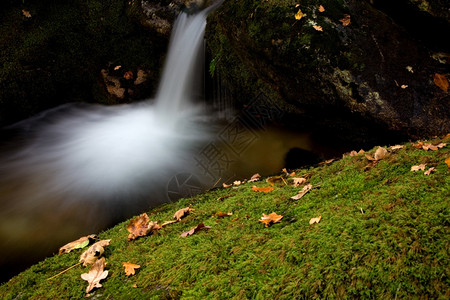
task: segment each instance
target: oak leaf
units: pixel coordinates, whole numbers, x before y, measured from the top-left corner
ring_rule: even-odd
[[[252,188],[253,191],[262,192],[266,193],[270,192],[274,190],[274,187],[270,186],[266,187],[258,187],[253,185]]]
[[[321,216],[318,217],[314,218],[312,218],[310,219],[309,224],[311,225],[315,223],[319,223],[321,219]]]
[[[305,185],[301,191],[296,195],[291,197],[291,199],[295,200],[299,200],[301,198],[313,188],[314,187],[310,184],[306,185]]]
[[[145,212],[137,217],[131,220],[127,226],[127,229],[129,233],[128,240],[133,240],[139,237],[148,235],[149,233],[157,230],[161,228],[161,226],[157,224],[157,222],[150,221],[149,217]]]
[[[125,270],[126,277],[127,276],[134,275],[135,273],[135,269],[141,268],[140,267],[140,265],[134,264],[127,262],[123,262],[122,265],[124,266]]]
[[[342,23],[343,26],[349,26],[351,23],[351,18],[349,14],[344,14],[344,17],[341,19],[338,20]]]
[[[425,170],[426,164],[422,164],[418,165],[415,165],[411,167],[411,171],[415,172],[418,171],[423,170],[421,171]]]
[[[176,214],[173,215],[173,219],[176,219],[178,221],[182,220],[180,219],[188,215],[190,212],[195,210],[195,209],[188,207],[181,209],[174,213]]]
[[[186,237],[192,235],[197,232],[201,230],[209,229],[211,228],[210,226],[206,226],[202,223],[200,223],[200,224],[188,231],[184,232],[179,236],[182,237]]]
[[[96,238],[98,237],[94,234],[93,234],[86,236],[82,237],[63,246],[59,249],[59,255],[63,255],[62,254],[71,252],[72,250],[79,249],[86,247],[90,242],[92,240],[98,239]]]
[[[433,80],[436,86],[437,86],[442,90],[446,93],[449,87],[449,83],[445,75],[439,74],[440,73],[435,73],[433,77]]]
[[[307,181],[305,178],[293,178],[293,182],[295,187],[299,187],[299,186]]]
[[[101,240],[95,243],[84,252],[81,254],[79,262],[83,264],[83,266],[87,266],[95,263],[100,257],[104,252],[104,247],[108,246],[109,245],[111,240]]]
[[[94,263],[89,271],[89,273],[85,273],[81,274],[81,278],[89,283],[88,288],[87,286],[86,291],[87,295],[92,289],[102,287],[102,286],[99,282],[104,279],[108,276],[108,271],[104,271],[104,268],[106,264],[104,258],[100,258],[102,259],[95,260],[97,261]]]
[[[276,223],[280,222],[283,217],[282,215],[279,215],[274,212],[270,213],[272,214],[267,215],[263,213],[263,214],[260,220],[259,221],[263,223],[264,223],[265,227],[270,227],[268,226],[272,223]]]

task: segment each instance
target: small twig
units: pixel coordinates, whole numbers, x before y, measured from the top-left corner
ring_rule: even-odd
[[[83,262],[80,262],[68,268],[53,276],[47,279],[48,280],[50,280],[64,273],[77,266],[81,264]]]
[[[282,176],[281,178],[286,186],[288,185],[284,178]]]

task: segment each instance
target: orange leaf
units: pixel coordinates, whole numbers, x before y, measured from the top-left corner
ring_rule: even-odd
[[[445,163],[446,163],[449,169],[450,169],[450,157],[449,157],[445,159]]]
[[[129,80],[133,78],[133,72],[129,71],[127,72],[122,76],[127,80]]]
[[[196,210],[189,207],[187,207],[182,209],[181,209],[176,212],[173,217],[173,219],[177,219],[175,220],[180,221],[182,217],[184,217],[190,213],[190,212]]]
[[[319,12],[324,12],[325,10],[325,9],[321,4],[319,7]]]
[[[309,184],[305,186],[304,186],[302,190],[296,195],[291,197],[291,199],[296,200],[300,199],[301,198],[313,188],[314,187],[310,184]]]
[[[221,218],[233,215],[234,214],[230,212],[226,213],[222,212],[219,212],[215,214],[218,218]]]
[[[321,216],[318,217],[314,218],[312,218],[310,219],[309,224],[311,225],[315,223],[319,223],[321,219]]]
[[[350,20],[351,18],[349,14],[344,14],[344,17],[343,18],[339,20],[342,24],[343,26],[347,26],[351,24],[351,20]]]
[[[82,273],[81,278],[89,283],[88,287],[86,289],[86,293],[88,293],[93,289],[102,287],[102,286],[99,282],[107,277],[108,273],[108,271],[104,271],[104,268],[106,264],[104,258],[101,258],[96,261],[93,265],[89,271],[89,273]]]
[[[317,25],[313,25],[313,27],[316,31],[320,31],[323,32],[323,28],[321,26]]]
[[[259,221],[265,224],[265,227],[270,227],[268,226],[272,223],[276,223],[280,222],[283,217],[282,215],[279,215],[274,212],[272,212],[272,213],[268,215],[264,214],[263,215]]]
[[[440,73],[435,73],[433,77],[433,80],[436,86],[437,86],[442,90],[446,93],[449,87],[449,83],[445,75],[439,74]]]
[[[295,18],[296,20],[300,20],[301,18],[305,16],[301,10],[300,8],[296,14],[295,13]]]
[[[188,231],[184,232],[179,236],[182,237],[186,237],[190,235],[192,235],[197,232],[201,230],[208,229],[212,228],[210,226],[206,226],[202,223],[201,223],[194,228]]]
[[[134,275],[135,273],[135,269],[141,268],[140,267],[140,265],[130,263],[126,262],[123,262],[122,264],[125,268],[125,273],[127,276]]]
[[[275,188],[271,186],[265,187],[259,187],[253,186],[252,189],[254,191],[263,192],[267,193],[273,191],[274,189]]]
[[[23,15],[27,18],[31,18],[32,17],[29,11],[22,9],[22,11]]]

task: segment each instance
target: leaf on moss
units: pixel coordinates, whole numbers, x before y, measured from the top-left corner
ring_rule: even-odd
[[[425,170],[426,164],[421,164],[419,165],[415,165],[411,167],[411,171],[415,172],[417,171],[421,171]]]
[[[128,71],[122,76],[127,80],[133,79],[133,73],[132,71]]]
[[[145,212],[137,217],[131,220],[130,221],[127,227],[128,232],[130,233],[128,237],[128,241],[133,240],[139,237],[148,235],[148,234],[157,230],[161,228],[161,226],[157,224],[157,222],[150,221],[148,216]]]
[[[321,26],[317,25],[313,25],[312,27],[317,31],[319,31],[323,32],[323,28]]]
[[[254,174],[248,182],[255,182],[260,180],[261,176],[259,173],[255,173],[257,174]]]
[[[63,255],[62,254],[71,252],[72,250],[79,249],[86,247],[91,242],[89,241],[94,240],[98,238],[97,235],[93,234],[90,235],[82,237],[63,246],[59,249],[59,255]]]
[[[442,90],[445,92],[447,92],[449,87],[449,83],[448,80],[445,75],[439,74],[440,73],[435,73],[433,77],[433,80],[436,86],[437,86]]]
[[[121,67],[121,65],[118,65],[114,67],[114,70],[119,70]]]
[[[445,159],[445,163],[446,163],[449,169],[450,169],[450,157],[449,157]]]
[[[232,186],[232,184],[228,184],[224,183],[222,184],[224,188],[227,188]]]
[[[215,217],[222,218],[233,215],[233,213],[229,212],[228,213],[220,212],[220,211],[214,215],[217,216]]]
[[[192,229],[188,231],[184,232],[179,236],[182,237],[186,237],[192,235],[197,232],[201,230],[209,229],[211,228],[210,226],[206,226],[202,223],[201,223]]]
[[[431,173],[436,171],[436,168],[434,167],[429,168],[426,172],[425,170],[424,175],[428,175],[427,176],[431,174]]]
[[[253,185],[252,188],[253,191],[262,192],[266,193],[270,192],[274,190],[274,187],[270,186],[266,187],[258,187]]]
[[[125,270],[126,277],[127,276],[134,275],[135,273],[135,269],[141,268],[140,267],[140,265],[134,264],[127,262],[123,262],[122,265],[124,266]]]
[[[351,18],[349,14],[344,14],[344,17],[341,19],[338,20],[342,23],[343,26],[349,26],[351,23]]]
[[[301,191],[296,195],[291,197],[291,199],[295,200],[299,200],[301,198],[313,188],[314,187],[310,184],[306,185],[305,185]]]
[[[303,184],[307,181],[305,178],[293,178],[293,182],[295,187],[298,187]]]
[[[279,215],[274,212],[273,211],[270,215],[263,214],[260,220],[259,221],[263,223],[264,223],[265,227],[269,227],[271,223],[276,223],[280,222],[283,217],[282,215]]]
[[[393,145],[395,146],[391,146],[390,149],[391,150],[397,150],[402,149],[405,147],[402,145]]]
[[[315,223],[319,223],[321,219],[321,216],[318,217],[314,218],[312,218],[310,219],[309,224],[311,225]]]
[[[108,276],[108,271],[104,271],[105,266],[106,266],[105,260],[106,259],[102,258],[97,260],[96,261],[92,266],[88,273],[85,273],[81,274],[81,278],[86,281],[87,281],[89,285],[86,289],[86,293],[88,294],[92,289],[101,287],[103,286],[99,282],[104,279]]]
[[[176,214],[173,215],[173,219],[176,219],[178,221],[182,220],[180,219],[188,215],[190,212],[195,210],[195,209],[188,207],[181,209],[174,213]]]
[[[366,158],[371,161],[378,161],[383,159],[387,157],[389,153],[386,149],[382,147],[378,147],[378,148],[375,152],[374,156],[373,157],[368,154],[366,154]]]
[[[84,265],[82,266],[87,266],[95,263],[101,256],[104,252],[104,247],[108,246],[109,245],[111,240],[102,240],[97,242],[90,247],[84,252],[82,253],[80,257],[80,262]]]
[[[295,13],[295,18],[296,20],[300,20],[301,18],[305,16],[305,15],[301,10],[300,8],[296,14]]]

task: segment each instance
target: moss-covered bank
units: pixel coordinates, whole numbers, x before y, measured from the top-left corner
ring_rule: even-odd
[[[332,299],[406,299],[417,298],[448,299],[450,290],[449,269],[450,182],[448,161],[450,154],[449,145],[434,151],[425,151],[408,142],[403,149],[389,150],[390,154],[377,162],[371,162],[362,154],[351,156],[313,168],[297,170],[294,177],[304,177],[307,181],[298,187],[293,186],[292,176],[276,182],[273,191],[266,193],[253,191],[252,186],[269,186],[267,182],[244,183],[233,188],[220,188],[150,210],[150,220],[163,222],[171,219],[175,211],[189,205],[196,210],[177,223],[166,226],[153,235],[127,242],[127,221],[99,235],[101,239],[112,239],[104,254],[109,275],[91,295],[95,299],[315,299],[323,298]],[[68,254],[48,258],[0,286],[0,298],[5,299],[54,299],[83,298],[87,284],[79,277],[89,269],[77,266],[54,278],[48,279],[78,262],[82,250],[75,250]],[[282,221],[267,228],[258,221],[262,215],[272,212],[283,215]],[[194,227],[203,222],[212,228],[185,238],[180,237],[181,233]],[[129,277],[124,274],[122,262],[139,264],[136,274]],[[411,167],[420,163],[436,170],[428,176],[423,171],[411,172]],[[306,184],[312,184],[314,188],[299,200],[291,200]],[[450,143],[448,138],[428,141],[433,144]],[[233,212],[232,216],[220,218],[215,215],[219,212]],[[321,223],[310,225],[309,219],[322,216]],[[372,157],[376,148],[368,152]]]

